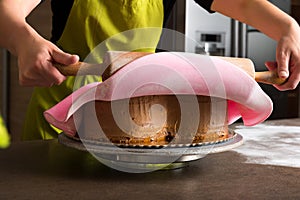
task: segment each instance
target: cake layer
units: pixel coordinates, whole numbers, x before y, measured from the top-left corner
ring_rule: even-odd
[[[112,143],[140,144],[145,145],[150,144],[181,143],[188,144],[193,143],[197,143],[205,141],[216,141],[228,137],[227,116],[227,101],[220,98],[204,96],[180,95],[150,95],[152,96],[135,97],[135,98],[119,100],[109,102],[105,101],[101,101],[91,102],[82,107],[78,114],[82,118],[79,130],[79,135],[81,139],[96,140],[102,140],[108,138]]]

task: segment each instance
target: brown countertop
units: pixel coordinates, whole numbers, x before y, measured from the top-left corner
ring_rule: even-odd
[[[118,171],[108,168],[87,153],[61,145],[57,140],[31,141],[13,143],[10,148],[0,151],[0,199],[125,199],[231,199],[300,199],[300,167],[281,166],[270,164],[263,164],[247,162],[247,155],[241,154],[235,150],[214,154],[210,154],[199,160],[191,162],[188,166],[180,169],[156,171],[150,173],[132,174]],[[264,122],[264,125],[300,127],[300,119],[290,119]]]

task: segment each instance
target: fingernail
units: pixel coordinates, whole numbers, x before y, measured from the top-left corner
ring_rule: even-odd
[[[279,73],[279,77],[283,78],[287,78],[288,77],[288,73],[285,71],[280,71]]]

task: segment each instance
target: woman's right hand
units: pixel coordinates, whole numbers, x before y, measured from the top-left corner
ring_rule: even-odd
[[[55,45],[49,41],[36,34],[34,37],[30,37],[22,41],[22,44],[16,48],[16,54],[18,58],[19,76],[19,81],[20,85],[25,86],[31,86],[50,87],[53,85],[58,85],[62,83],[66,78],[66,77],[59,72],[53,64],[54,62],[66,65],[74,64],[74,63],[78,62],[79,58],[77,55],[73,55],[66,53],[61,50]]]

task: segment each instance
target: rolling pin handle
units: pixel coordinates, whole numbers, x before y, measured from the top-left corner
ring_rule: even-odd
[[[269,71],[255,72],[255,80],[258,82],[267,84],[276,85],[280,85],[285,83],[287,79],[286,78],[282,78],[278,77],[277,71],[275,70],[271,71]]]

